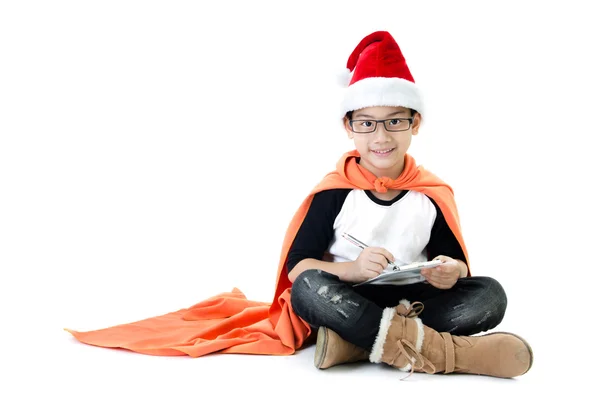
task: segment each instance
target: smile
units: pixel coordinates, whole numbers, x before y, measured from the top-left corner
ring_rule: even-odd
[[[386,155],[390,153],[395,149],[393,148],[385,150],[372,150],[372,152],[378,155]]]

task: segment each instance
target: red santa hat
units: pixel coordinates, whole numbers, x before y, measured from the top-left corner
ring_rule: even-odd
[[[383,31],[377,31],[362,39],[350,56],[347,62],[346,78],[341,110],[344,116],[348,111],[374,106],[400,106],[412,109],[422,113],[424,108],[422,96],[407,65],[406,61],[398,45],[390,33]]]

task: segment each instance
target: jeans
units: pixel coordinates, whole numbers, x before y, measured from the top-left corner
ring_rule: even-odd
[[[460,278],[452,288],[443,290],[426,283],[421,283],[398,286],[392,285],[363,285],[354,287],[349,283],[343,282],[336,276],[321,270],[309,269],[300,274],[292,285],[291,302],[294,312],[314,328],[324,326],[334,331],[345,340],[370,351],[377,335],[384,308],[397,306],[402,298],[411,302],[418,301],[424,303],[424,308],[419,317],[425,325],[439,332],[448,332],[454,335],[471,335],[494,328],[502,321],[507,305],[507,298],[501,285],[494,278],[484,277],[474,277]]]

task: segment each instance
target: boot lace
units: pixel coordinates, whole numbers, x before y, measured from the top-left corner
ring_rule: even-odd
[[[397,340],[397,345],[399,349],[393,360],[395,362],[398,357],[403,356],[408,358],[411,363],[411,369],[408,375],[399,380],[403,380],[411,376],[414,372],[415,368],[423,371],[429,374],[434,374],[436,371],[436,369],[432,362],[418,352],[416,348],[412,343],[405,339]]]
[[[432,374],[436,372],[435,366],[425,357],[419,353],[414,345],[406,339],[397,340],[398,352],[394,358],[394,361],[402,355],[409,359],[411,363],[411,369],[408,375],[399,380],[404,380],[413,374],[415,369],[422,370],[427,373]],[[396,310],[398,314],[410,318],[416,317],[424,310],[424,303],[417,301],[411,303],[407,309],[404,305],[399,305]]]
[[[406,317],[411,318],[416,317],[422,312],[424,308],[424,304],[422,302],[416,301],[412,303],[411,303],[409,307],[407,308],[403,305],[399,305],[396,309],[397,313]]]

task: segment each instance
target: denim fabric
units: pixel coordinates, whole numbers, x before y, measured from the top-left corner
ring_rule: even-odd
[[[484,277],[476,277],[460,278],[452,289],[443,290],[426,283],[420,283],[400,286],[388,285],[365,285],[354,287],[350,284],[342,281],[335,275],[320,270],[310,269],[301,273],[292,285],[291,298],[292,307],[296,314],[316,329],[320,326],[325,326],[335,331],[345,340],[370,351],[376,337],[384,307],[396,307],[403,298],[410,302],[419,301],[424,304],[424,309],[419,316],[424,324],[440,332],[448,332],[454,335],[471,335],[494,328],[502,321],[507,305],[507,297],[501,285],[494,278]]]

